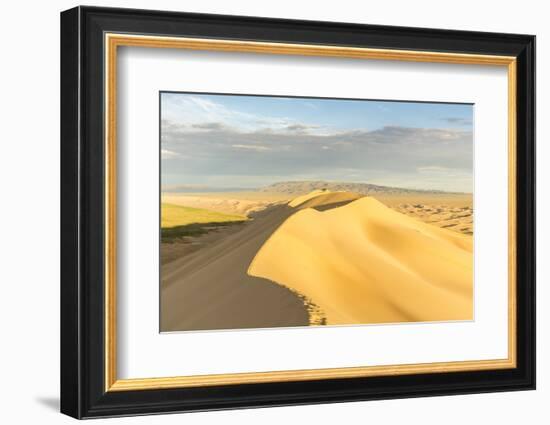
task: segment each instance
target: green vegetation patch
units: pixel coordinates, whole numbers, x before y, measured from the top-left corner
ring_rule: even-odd
[[[195,208],[163,203],[161,206],[161,242],[171,243],[178,239],[188,236],[199,236],[217,228],[241,223],[246,220],[246,217],[238,215],[222,213],[205,209]]]

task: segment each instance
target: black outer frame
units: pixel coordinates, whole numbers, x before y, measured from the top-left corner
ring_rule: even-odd
[[[154,11],[88,7],[83,6],[61,12],[61,412],[76,418],[83,418],[317,403],[535,389],[535,36],[397,27]],[[360,47],[516,56],[517,62],[517,369],[489,371],[441,373],[277,383],[250,384],[207,387],[115,392],[104,392],[104,145],[104,69],[103,32],[114,32]]]

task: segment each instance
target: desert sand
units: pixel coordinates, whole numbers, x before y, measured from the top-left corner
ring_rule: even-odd
[[[473,221],[472,194],[432,193],[428,192],[394,193],[386,193],[381,191],[371,195],[386,205],[397,211],[431,224],[469,235],[473,234]],[[226,214],[236,214],[244,216],[251,216],[255,213],[275,205],[287,202],[293,207],[308,199],[312,199],[319,195],[330,191],[317,189],[307,193],[293,192],[290,187],[287,192],[253,191],[230,192],[180,193],[162,193],[162,203],[205,209]],[[333,193],[356,193],[348,191],[330,192]],[[358,197],[366,194],[357,193]]]
[[[341,207],[320,211],[310,208],[304,208],[289,217],[265,243],[252,261],[248,270],[249,274],[276,282],[305,296],[321,309],[328,325],[363,323],[456,320],[469,320],[473,318],[472,237],[427,224],[393,210],[371,197],[362,197]],[[301,205],[313,200],[322,194],[307,198]]]
[[[283,202],[254,213],[254,218],[231,229],[223,229],[195,239],[189,238],[190,243],[205,243],[200,249],[194,250],[189,244],[185,255],[163,265],[161,272],[161,331],[284,327],[323,324],[324,317],[317,306],[304,295],[290,288],[267,279],[246,274],[253,259],[263,245],[282,223],[302,208],[334,208],[362,196],[348,193],[322,193],[294,208]]]
[[[162,203],[198,208],[206,209],[227,214],[231,214],[248,215],[255,212],[260,211],[272,205],[288,201],[289,195],[257,192],[215,192],[213,193],[191,193],[187,194],[167,193],[163,193],[161,197]]]
[[[432,224],[439,227],[469,235],[473,235],[474,226],[473,221],[473,208],[467,204],[461,204],[461,206],[453,206],[448,203],[444,204],[426,204],[415,202],[410,203],[404,203],[393,207],[393,209],[409,216],[414,217],[426,223]]]
[[[415,194],[376,194],[374,197],[394,210],[442,228],[469,235],[473,234],[474,227],[473,212],[473,198],[472,194],[442,194],[419,193]]]
[[[463,227],[467,220],[472,227],[471,194],[375,194],[376,199],[359,192],[317,190],[293,196],[287,193],[256,192],[190,194],[162,194],[163,202],[220,212],[247,216],[249,220],[227,227],[215,229],[197,237],[186,237],[172,244],[161,244],[161,331],[174,331],[282,327],[296,326],[450,320],[468,320],[473,318],[472,235]]]

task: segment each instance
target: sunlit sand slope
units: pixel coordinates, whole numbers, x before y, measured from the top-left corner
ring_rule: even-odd
[[[426,224],[393,210],[371,197],[363,197],[343,206],[325,211],[306,208],[298,211],[287,219],[261,247],[248,268],[249,275],[271,280],[298,292],[312,300],[325,313],[327,324],[345,324],[424,321],[469,320],[473,318],[472,237]],[[305,197],[294,204],[298,207],[314,197]]]

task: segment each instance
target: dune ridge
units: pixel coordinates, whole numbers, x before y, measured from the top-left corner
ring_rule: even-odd
[[[395,211],[373,198],[346,192],[316,191],[297,198],[288,204],[297,210],[268,238],[256,254],[246,271],[249,275],[270,280],[299,293],[311,300],[323,311],[327,325],[425,321],[471,320],[473,316],[473,272],[472,237],[424,223]],[[323,211],[313,208],[327,202],[338,203],[338,196],[348,203],[343,206]]]
[[[288,203],[289,206],[294,208],[320,195],[326,194],[324,190],[318,189],[320,190],[314,190],[306,194],[297,197],[293,199],[289,202]]]
[[[334,192],[325,190],[323,191],[315,191],[310,194],[301,196],[288,203],[289,206],[297,209],[314,208],[320,210],[329,209],[349,203],[364,196],[364,195],[351,192]]]

